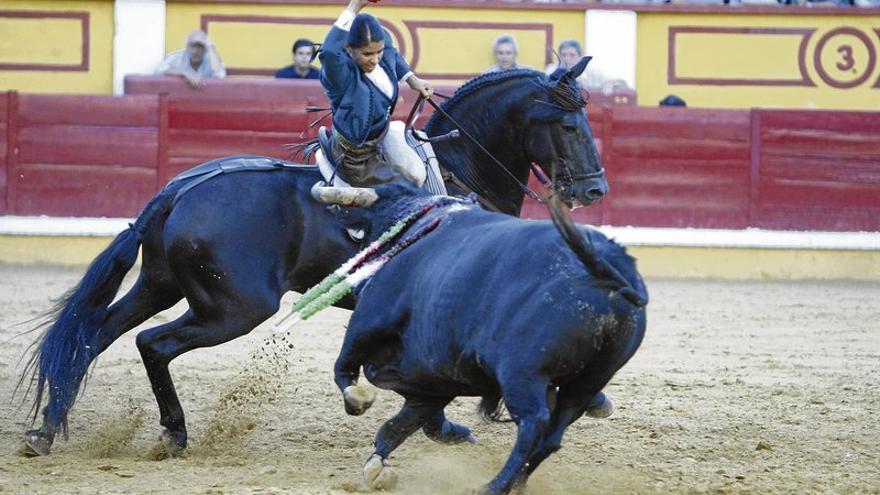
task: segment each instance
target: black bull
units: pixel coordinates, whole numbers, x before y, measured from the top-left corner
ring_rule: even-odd
[[[343,392],[348,413],[359,414],[371,405],[356,382],[361,365],[368,380],[379,387],[396,391],[406,399],[401,411],[382,426],[375,439],[375,452],[365,467],[366,482],[379,487],[396,479],[384,464],[391,452],[457,396],[481,396],[483,413],[496,417],[501,398],[518,428],[517,440],[506,465],[485,490],[489,493],[505,493],[522,484],[545,458],[559,448],[564,430],[604,397],[600,391],[637,350],[645,331],[647,292],[633,260],[623,248],[596,230],[576,227],[553,201],[554,223],[520,220],[471,207],[447,209],[428,215],[423,223],[439,216],[443,221],[436,230],[390,261],[362,288],[335,369],[336,383]],[[353,223],[366,222],[374,236],[387,227],[389,215],[421,205],[430,198],[384,199],[389,189],[379,188],[379,201]]]

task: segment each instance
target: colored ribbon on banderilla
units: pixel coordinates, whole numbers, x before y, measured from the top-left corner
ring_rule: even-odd
[[[383,248],[391,243],[416,222],[437,206],[437,203],[432,203],[400,220],[375,241],[350,259],[318,284],[307,291],[294,304],[290,312],[276,324],[276,331],[285,332],[301,320],[306,320],[318,312],[334,304],[350,293],[361,283],[375,274],[382,266],[399,253],[437,228],[441,222],[441,218],[436,218],[413,234],[395,243],[383,254],[379,255]],[[289,324],[283,325],[290,317],[295,317]]]

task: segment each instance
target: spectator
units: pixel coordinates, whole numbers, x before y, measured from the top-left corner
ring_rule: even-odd
[[[668,106],[687,107],[686,102],[681,98],[673,94],[671,94],[660,100],[659,105],[662,106]]]
[[[517,63],[516,59],[518,52],[518,46],[515,38],[511,35],[506,34],[498,37],[493,43],[493,52],[496,63],[485,70],[483,74],[514,69],[526,69],[531,67],[524,66]]]
[[[278,70],[275,74],[275,78],[304,79],[317,79],[321,76],[319,70],[311,65],[315,48],[313,43],[310,39],[300,38],[294,43],[292,48],[293,64]]]
[[[193,89],[202,89],[205,85],[205,79],[226,77],[226,70],[214,46],[203,31],[198,30],[189,33],[185,40],[185,48],[168,54],[156,70],[157,74],[174,75],[179,76],[186,80]]]
[[[559,45],[558,50],[559,64],[549,64],[545,69],[545,73],[552,75],[556,70],[561,69],[567,70],[575,65],[583,57],[581,45],[578,41],[571,39],[562,41]],[[576,79],[581,87],[600,87],[602,84],[602,78],[596,70],[588,68]]]

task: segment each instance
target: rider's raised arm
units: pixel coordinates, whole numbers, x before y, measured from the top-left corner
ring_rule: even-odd
[[[319,55],[322,66],[322,79],[326,82],[325,87],[333,91],[344,91],[353,75],[350,57],[346,52],[345,48],[348,36],[348,32],[357,13],[348,8],[343,11],[326,36]]]

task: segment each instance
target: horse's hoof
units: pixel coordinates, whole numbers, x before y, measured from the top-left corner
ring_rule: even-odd
[[[39,430],[30,430],[24,433],[24,442],[25,444],[22,450],[22,453],[27,456],[44,456],[49,454],[54,440],[48,435]]]
[[[343,392],[344,403],[347,414],[356,416],[362,414],[371,407],[376,398],[376,394],[375,390],[362,387],[356,385],[352,385],[345,388]]]
[[[613,403],[604,393],[599,392],[587,408],[586,413],[589,417],[601,419],[606,418],[612,415],[614,411]]]
[[[159,440],[162,446],[164,446],[168,458],[177,458],[186,450],[186,441],[185,434],[177,433],[173,433],[168,430],[164,430],[160,435]]]
[[[373,490],[390,490],[396,486],[398,479],[397,475],[378,454],[373,454],[366,462],[364,466],[364,477],[366,485]]]

